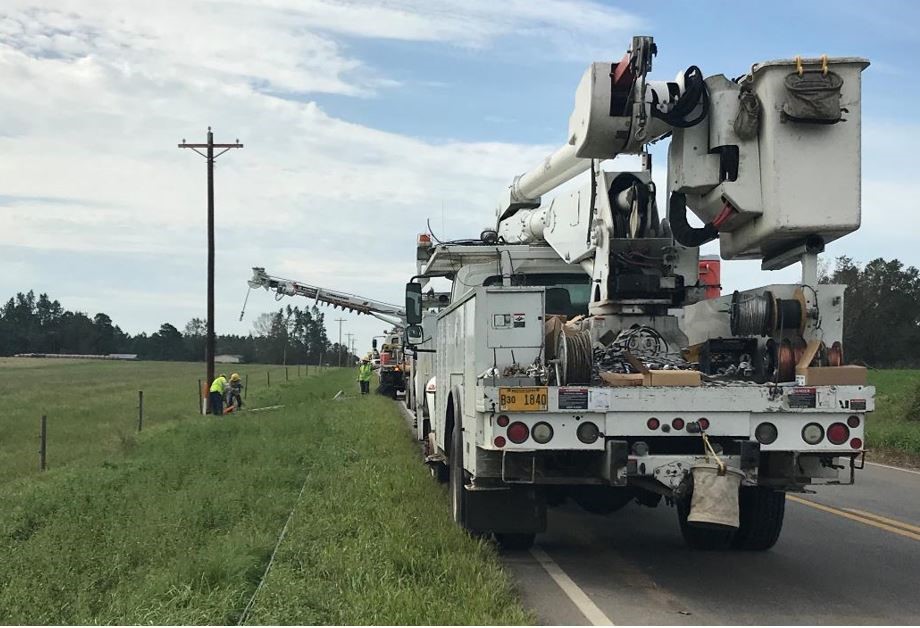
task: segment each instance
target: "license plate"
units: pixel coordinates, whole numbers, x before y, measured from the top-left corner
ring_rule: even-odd
[[[503,387],[499,389],[499,407],[500,411],[514,412],[529,412],[546,411],[548,406],[548,387]]]

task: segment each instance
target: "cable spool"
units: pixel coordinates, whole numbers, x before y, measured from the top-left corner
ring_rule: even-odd
[[[776,299],[776,320],[775,328],[777,331],[790,330],[798,330],[800,334],[804,330],[805,314],[805,309],[802,301],[795,299]]]
[[[556,355],[560,365],[558,383],[562,385],[575,384],[590,384],[592,375],[593,357],[592,342],[590,332],[563,327],[562,333],[558,337],[556,347]]]
[[[783,339],[779,344],[777,348],[777,381],[783,382],[794,381],[795,377],[795,368],[797,361],[794,348],[791,342],[787,339]]]
[[[800,337],[795,339],[792,343],[793,350],[794,354],[795,364],[794,366],[798,364],[801,360],[807,347],[807,344],[803,338]]]
[[[843,351],[842,345],[839,341],[835,341],[827,351],[827,358],[828,366],[836,367],[839,366],[843,366],[844,362]]]
[[[774,300],[771,291],[765,291],[759,295],[743,295],[736,290],[732,296],[730,315],[730,324],[732,336],[765,336],[770,334],[774,327]]]

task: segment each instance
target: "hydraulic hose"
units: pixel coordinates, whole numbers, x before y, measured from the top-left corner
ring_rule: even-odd
[[[718,237],[718,228],[710,222],[699,228],[692,227],[687,221],[686,208],[686,194],[672,192],[669,199],[668,210],[669,223],[675,240],[680,244],[687,247],[698,247]]]

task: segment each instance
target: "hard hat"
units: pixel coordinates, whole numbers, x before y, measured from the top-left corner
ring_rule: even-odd
[[[232,373],[230,377],[230,381],[234,382],[239,381],[241,379],[239,374],[237,373]]]
[[[220,372],[219,377],[222,378],[226,379],[226,374],[222,373],[221,374]]]

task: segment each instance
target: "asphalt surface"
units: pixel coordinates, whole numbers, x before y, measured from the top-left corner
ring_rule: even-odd
[[[706,552],[687,549],[680,534],[675,510],[663,503],[653,509],[632,504],[609,516],[592,515],[571,504],[549,509],[547,532],[538,536],[533,551],[503,553],[503,560],[526,606],[534,611],[541,625],[603,625],[607,624],[672,625],[865,625],[920,624],[920,472],[869,464],[857,473],[855,485],[812,487],[815,493],[787,497],[784,529],[777,544],[769,552]],[[413,419],[400,403],[410,427]]]
[[[536,613],[540,624],[894,624],[920,624],[920,474],[868,465],[858,474],[855,486],[816,487],[816,493],[788,497],[784,529],[777,546],[766,552],[706,552],[687,549],[680,536],[676,512],[663,503],[653,510],[633,504],[609,516],[593,515],[567,505],[550,509],[548,531],[538,536],[534,552],[508,552],[503,557],[525,604]]]

